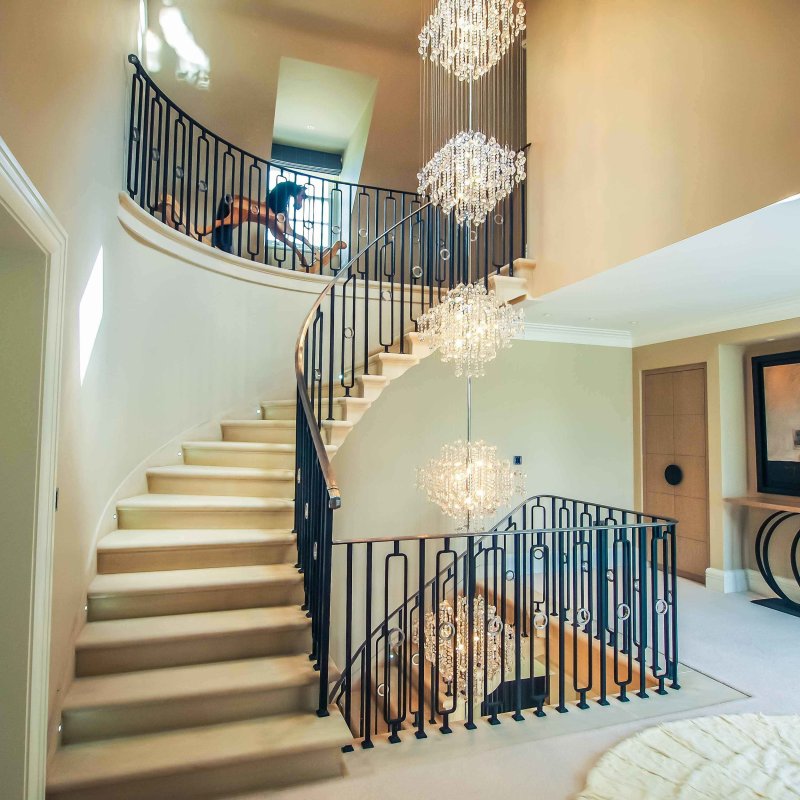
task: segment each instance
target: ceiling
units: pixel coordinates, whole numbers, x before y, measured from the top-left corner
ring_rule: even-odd
[[[192,0],[193,5],[219,7],[223,5],[226,12],[265,17],[278,24],[301,27],[311,32],[326,32],[332,37],[344,39],[378,39],[380,43],[386,46],[415,51],[418,44],[416,38],[422,24],[422,0],[322,0],[222,0]]]
[[[526,322],[542,326],[568,326],[572,328],[596,330],[600,334],[616,331],[627,333],[634,346],[683,338],[800,316],[800,198],[790,198],[625,264],[526,303]]]
[[[372,76],[292,58],[281,58],[279,74],[273,138],[276,142],[341,154],[345,150],[374,96],[378,80]]]

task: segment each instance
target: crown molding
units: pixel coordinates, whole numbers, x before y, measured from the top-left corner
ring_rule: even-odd
[[[630,332],[619,330],[590,328],[561,325],[553,325],[538,323],[525,323],[523,335],[517,338],[529,341],[537,341],[624,348],[630,349],[633,345],[633,339]]]
[[[787,300],[783,299],[759,304],[695,322],[662,329],[651,334],[637,335],[633,346],[637,347],[691,338],[793,319],[800,316],[800,297]]]

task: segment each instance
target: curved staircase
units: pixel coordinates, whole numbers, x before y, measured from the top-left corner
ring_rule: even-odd
[[[277,421],[224,421],[219,442],[185,442],[183,465],[153,468],[147,474],[149,493],[121,501],[116,509],[119,528],[98,542],[96,575],[87,592],[87,622],[76,643],[76,677],[63,704],[61,742],[48,771],[48,798],[150,798],[199,797],[333,776],[340,772],[340,748],[352,738],[340,715],[314,716],[319,677],[308,657],[310,621],[303,610],[302,576],[297,572],[293,513],[294,424]]]
[[[324,556],[307,532],[321,533],[326,512],[309,508],[309,492],[325,489],[310,476],[324,462],[329,463],[348,434],[388,385],[430,353],[416,335],[416,319],[460,281],[480,280],[510,303],[529,297],[530,279],[523,274],[524,216],[513,197],[505,204],[512,224],[486,223],[485,238],[472,249],[455,222],[408,193],[325,180],[321,190],[339,198],[335,219],[292,219],[307,232],[312,254],[325,252],[324,236],[337,233],[357,243],[346,266],[338,258],[324,268],[334,276],[323,294],[330,304],[302,329],[314,341],[323,315],[341,306],[336,347],[300,375],[305,413],[298,417],[298,398],[261,403],[261,420],[222,420],[219,440],[183,442],[182,463],[147,470],[148,493],[117,503],[117,528],[97,544],[97,574],[87,590],[86,623],[75,645],[75,678],[62,704],[59,745],[48,767],[47,797],[60,800],[108,800],[213,797],[339,775],[342,748],[352,743],[352,734],[335,704],[328,707],[329,690],[340,676],[328,661],[328,623],[319,603],[330,605],[330,582],[324,596]],[[235,152],[239,171],[263,174],[268,188],[285,170],[237,149],[197,123],[167,99],[132,56],[135,69],[131,94],[127,190],[136,203],[168,226],[198,239],[189,220],[214,214],[208,197],[218,198],[236,184],[234,173],[218,172],[195,156],[210,140],[223,162]],[[277,264],[261,221],[255,220],[255,236],[237,237],[236,256],[298,272],[304,251],[285,247]],[[163,201],[170,171],[177,177],[170,191],[180,203]],[[309,435],[319,463],[311,464]],[[308,407],[309,398],[318,405],[316,417]]]

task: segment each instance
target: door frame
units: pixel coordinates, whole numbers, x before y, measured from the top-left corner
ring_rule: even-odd
[[[33,564],[33,593],[31,607],[27,711],[28,721],[25,771],[26,797],[32,800],[44,797],[46,772],[53,564],[58,432],[62,344],[68,236],[66,232],[11,152],[4,140],[0,136],[0,204],[28,234],[46,257],[46,287],[38,451]]]
[[[706,577],[705,572],[711,566],[710,553],[710,510],[709,481],[709,450],[708,407],[709,396],[708,387],[708,366],[706,362],[695,363],[650,369],[641,371],[641,429],[640,433],[641,445],[641,468],[642,508],[646,513],[647,485],[646,419],[646,387],[645,378],[649,375],[697,370],[702,370],[704,379],[705,454],[706,521],[706,567],[702,575],[691,574],[678,570],[680,576],[700,583],[705,585]],[[676,528],[680,530],[680,519]]]

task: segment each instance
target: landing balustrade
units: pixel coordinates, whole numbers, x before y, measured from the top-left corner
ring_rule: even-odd
[[[291,270],[332,275],[378,237],[423,204],[420,196],[412,192],[344,181],[334,177],[291,169],[244,150],[203,125],[172,101],[158,86],[135,55],[128,56],[133,69],[130,88],[126,176],[126,189],[131,198],[150,215],[185,235],[256,263]],[[523,193],[514,202],[510,198],[498,208],[494,220],[472,245],[484,263],[484,273],[499,269],[521,253],[525,212]],[[285,214],[268,209],[268,193],[280,184],[288,181],[305,187],[307,198],[299,210],[291,202]],[[409,272],[419,259],[409,251],[402,258],[399,250],[391,256],[390,277],[396,280],[402,273],[408,285],[422,283]],[[445,217],[439,226],[437,251],[452,252],[457,259],[458,229]],[[279,233],[287,228],[303,237],[304,242]],[[223,235],[220,224],[226,221],[232,228]]]
[[[387,734],[392,742],[400,741],[403,730],[422,739],[432,732],[449,733],[456,722],[473,729],[480,716],[497,725],[505,712],[515,720],[545,716],[549,704],[559,713],[638,698],[678,688],[676,533],[673,520],[562,497],[538,496],[527,499],[489,532],[333,542],[333,566],[338,576],[344,575],[344,592],[333,612],[333,631],[344,630],[332,653],[343,669],[329,699],[337,703],[355,738],[368,748],[376,735]]]

